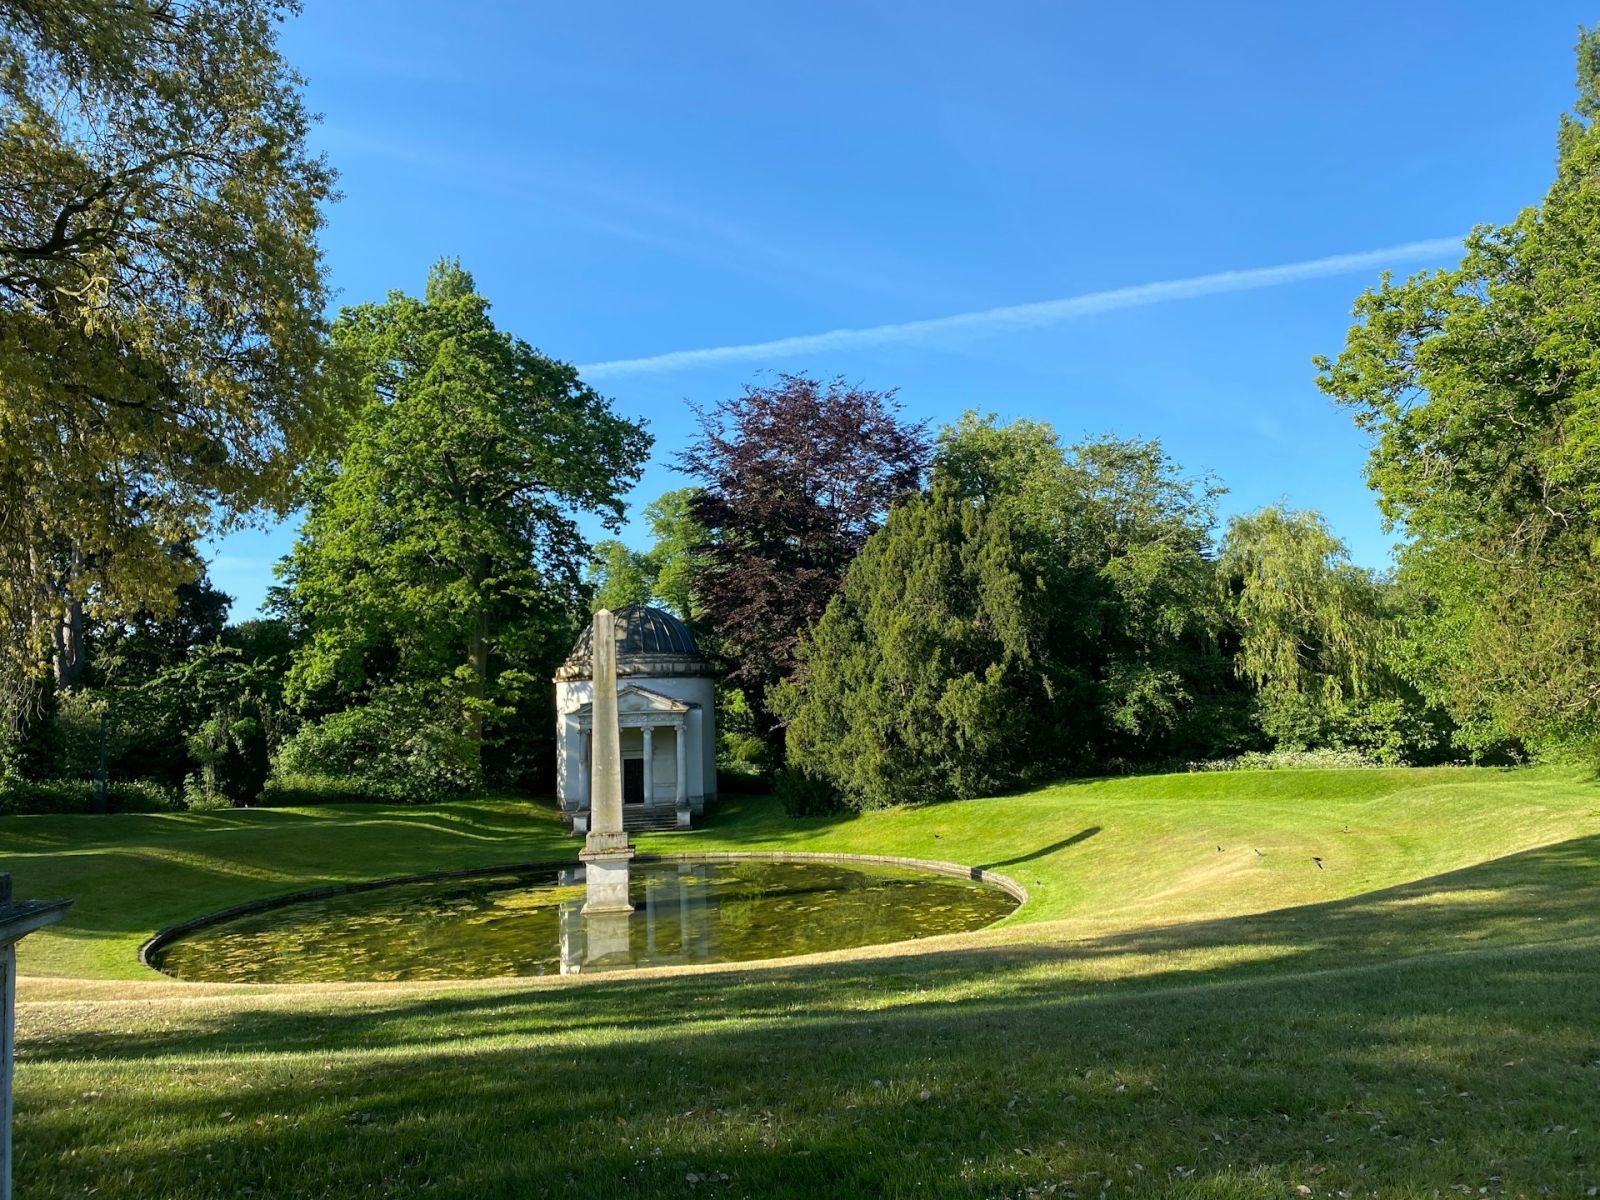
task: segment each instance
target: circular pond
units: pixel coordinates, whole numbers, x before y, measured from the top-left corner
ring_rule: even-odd
[[[206,924],[151,947],[150,965],[182,980],[221,982],[290,982],[432,980],[586,972],[672,964],[746,961],[840,949],[978,929],[1014,911],[1018,901],[991,885],[907,869],[831,862],[738,860],[645,862],[632,865],[633,913],[583,915],[583,867],[519,870],[401,883],[283,904]]]

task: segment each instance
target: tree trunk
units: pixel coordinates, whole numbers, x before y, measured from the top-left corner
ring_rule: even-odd
[[[466,689],[468,704],[465,724],[467,737],[471,743],[474,760],[482,768],[483,716],[481,705],[486,698],[489,648],[489,616],[486,609],[479,607],[469,639],[468,654],[469,678]]]
[[[64,612],[55,630],[54,643],[54,679],[58,689],[70,688],[78,682],[84,667],[84,626],[82,602],[76,598],[69,598]]]
[[[469,677],[466,688],[467,705],[465,731],[469,741],[473,764],[481,774],[483,734],[483,702],[486,698],[488,669],[490,620],[488,598],[484,595],[492,564],[486,555],[480,555],[467,565],[466,576],[474,611],[468,646]],[[464,500],[468,509],[481,509],[483,498],[470,488]]]
[[[56,588],[65,602],[64,608],[52,631],[54,681],[58,690],[73,686],[82,674],[85,658],[83,604],[77,593],[83,562],[82,552],[75,545],[69,552],[66,569],[57,576]]]

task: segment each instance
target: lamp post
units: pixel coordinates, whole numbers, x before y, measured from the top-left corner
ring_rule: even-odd
[[[16,945],[27,934],[60,920],[72,902],[68,900],[42,901],[13,901],[10,874],[0,873],[0,1200],[11,1200],[12,1092],[14,1065],[14,1031],[16,976]]]

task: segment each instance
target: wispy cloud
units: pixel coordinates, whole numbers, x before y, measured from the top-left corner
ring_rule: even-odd
[[[516,201],[525,214],[536,209],[540,217],[614,241],[624,241],[770,283],[795,287],[800,280],[903,300],[927,289],[927,281],[904,278],[904,267],[889,261],[864,261],[860,255],[800,242],[791,236],[759,232],[718,216],[703,203],[666,198],[666,189],[647,178],[621,179],[618,168],[606,168],[599,178],[594,169],[555,161],[539,161],[461,146],[441,146],[409,135],[391,138],[336,124],[319,126],[318,137],[337,161],[355,155],[387,160],[474,191]]]
[[[1373,270],[1443,255],[1460,248],[1461,237],[1414,242],[1390,247],[1266,267],[1226,271],[1183,279],[1150,283],[1046,301],[1000,307],[924,320],[836,330],[751,343],[677,351],[643,357],[596,362],[578,368],[589,379],[658,373],[731,363],[772,360],[802,354],[915,342],[934,336],[989,334],[1051,326],[1069,320],[1115,310],[1286,285],[1307,280]]]

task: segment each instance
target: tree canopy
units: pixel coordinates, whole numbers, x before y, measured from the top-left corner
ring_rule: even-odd
[[[1481,749],[1511,737],[1551,746],[1600,738],[1600,430],[1600,301],[1593,288],[1600,264],[1600,36],[1587,30],[1578,42],[1578,101],[1559,126],[1557,177],[1542,201],[1505,225],[1475,229],[1460,264],[1395,283],[1388,277],[1356,301],[1357,322],[1337,359],[1318,358],[1319,382],[1374,439],[1367,474],[1386,516],[1409,539],[1400,559],[1401,581],[1420,603],[1413,676],[1426,693],[1450,709],[1469,748]]]
[[[891,510],[885,527],[870,537],[801,650],[802,672],[774,689],[774,707],[785,720],[789,768],[838,790],[857,808],[987,794],[1052,761],[1062,731],[1048,663],[1047,601],[1005,517],[981,500],[961,498],[951,488],[939,486]]]
[[[285,567],[287,608],[304,632],[289,682],[296,702],[315,708],[327,695],[358,698],[387,683],[449,691],[461,716],[460,730],[476,750],[486,718],[503,717],[531,687],[544,694],[543,673],[568,646],[589,548],[576,523],[578,513],[593,513],[612,528],[621,522],[624,494],[638,477],[651,441],[641,424],[623,418],[568,365],[549,359],[493,324],[469,274],[448,259],[433,267],[422,300],[396,292],[384,303],[347,309],[334,326],[337,343],[362,369],[367,400],[354,423],[347,451],[318,477],[299,540]]]
[[[1347,549],[1316,512],[1291,511],[1281,504],[1230,519],[1220,552],[1220,576],[1239,629],[1239,647],[1235,662],[1239,674],[1261,690],[1299,695],[1334,704],[1372,692],[1385,669],[1379,657],[1389,642],[1375,583],[1369,573],[1350,563]]]
[[[1019,543],[1027,548],[1049,602],[1058,718],[1072,728],[1082,762],[1207,753],[1228,745],[1239,724],[1237,699],[1217,639],[1222,619],[1208,554],[1219,487],[1210,479],[1186,477],[1156,441],[1102,437],[1064,448],[1049,424],[1024,419],[1002,426],[994,416],[970,412],[940,434],[933,477],[963,495],[985,499],[1013,524]]]
[[[699,436],[680,457],[680,467],[702,485],[688,502],[688,516],[705,532],[695,571],[695,601],[755,714],[766,714],[766,691],[794,670],[796,645],[806,629],[820,617],[853,559],[894,501],[917,490],[930,452],[923,424],[904,422],[892,393],[796,375],[780,375],[772,386],[747,387],[739,396],[698,412]]]
[[[587,572],[593,591],[590,608],[614,610],[633,603],[654,603],[663,605],[688,623],[693,623],[697,615],[695,597],[699,566],[695,554],[706,536],[691,512],[697,489],[683,488],[664,493],[642,510],[654,540],[649,551],[635,551],[616,538],[597,542]]]
[[[275,26],[296,5],[277,0],[0,0],[0,660],[14,679],[35,671],[53,651],[75,657],[83,604],[106,616],[169,608],[186,564],[168,550],[261,507],[283,508],[297,467],[336,436],[342,392],[327,355],[323,267],[316,240],[334,173],[308,149],[300,80],[278,55]]]

